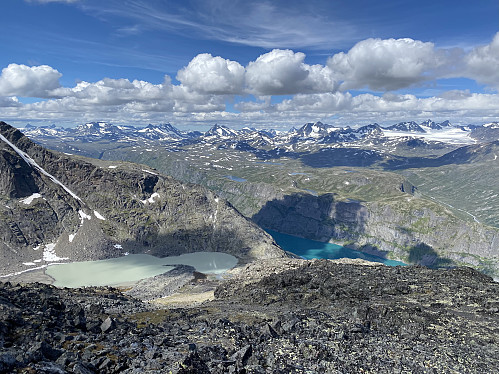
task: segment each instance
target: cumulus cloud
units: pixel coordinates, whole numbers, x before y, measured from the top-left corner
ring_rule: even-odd
[[[301,93],[327,92],[335,90],[335,82],[329,69],[320,65],[309,65],[304,63],[305,54],[298,52],[296,53],[290,50],[283,50],[276,49],[260,56],[254,61],[250,62],[246,70],[246,82],[249,92],[259,95],[287,95]]]
[[[249,101],[239,102],[234,105],[235,109],[241,112],[258,112],[262,111],[271,110],[273,107],[271,103],[271,96],[265,96],[267,97],[262,97],[262,100],[258,101]]]
[[[369,94],[362,94],[354,96],[347,92],[335,92],[306,95],[301,94],[277,104],[266,110],[266,114],[271,113],[284,113],[291,118],[298,115],[313,117],[328,117],[333,116],[347,120],[361,120],[367,123],[386,121],[393,122],[402,120],[432,117],[436,116],[461,122],[465,121],[470,122],[481,121],[485,118],[497,118],[499,103],[499,94],[480,94],[463,92],[463,95],[459,96],[455,93],[450,98],[440,97],[419,98],[411,94],[396,94],[390,93],[380,96]]]
[[[243,88],[245,71],[244,67],[237,62],[225,59],[219,56],[215,57],[207,53],[197,55],[186,67],[179,71],[176,78],[185,86],[194,91],[211,94],[237,94],[241,93]]]
[[[302,94],[296,95],[291,99],[285,100],[275,106],[278,111],[303,111],[314,112],[331,113],[344,110],[351,108],[352,97],[350,93],[334,92],[336,93],[327,93],[306,95]]]
[[[176,112],[182,112],[186,113],[191,112],[205,112],[225,110],[225,100],[224,96],[218,95],[208,95],[193,91],[182,85],[172,87],[172,98],[174,99],[175,103],[173,110]]]
[[[437,96],[448,100],[463,100],[468,98],[472,96],[472,94],[469,89],[465,89],[467,90],[452,90],[444,92]]]
[[[466,55],[464,59],[466,74],[471,78],[476,80],[481,83],[499,88],[499,33],[497,33],[490,44],[473,49],[470,53]]]
[[[160,85],[138,80],[104,78],[95,82],[80,82],[71,87],[61,87],[59,83],[61,73],[49,66],[30,66],[11,64],[2,70],[0,76],[0,116],[5,120],[20,118],[32,120],[65,121],[76,123],[91,120],[104,120],[129,123],[144,123],[163,122],[166,118],[177,124],[211,122],[247,125],[264,124],[278,127],[296,125],[316,119],[326,120],[333,116],[341,121],[390,122],[408,119],[447,118],[456,122],[480,122],[496,120],[499,113],[499,95],[474,93],[467,90],[442,91],[435,97],[422,98],[414,95],[408,89],[404,94],[394,90],[408,87],[433,78],[438,93],[438,78],[453,77],[466,77],[499,88],[499,32],[490,44],[478,47],[466,54],[461,50],[438,50],[433,44],[409,39],[368,39],[358,43],[347,52],[331,56],[326,66],[306,64],[304,53],[277,49],[261,55],[245,67],[238,62],[206,54],[195,56],[176,76],[180,84],[173,84],[167,75]],[[381,96],[366,93],[354,96],[348,89],[366,88],[383,92]],[[33,103],[24,103],[23,97],[48,99]],[[233,107],[238,113],[228,111],[227,102],[236,102]],[[273,95],[293,95],[282,100]]]
[[[48,65],[44,65],[29,67],[29,66],[12,63],[2,70],[0,77],[0,96],[38,97],[43,98],[51,97],[50,91],[60,87],[59,78],[63,75]]]
[[[168,98],[172,89],[171,83],[169,77],[166,77],[165,82],[157,85],[144,81],[137,80],[131,81],[127,79],[115,79],[105,78],[94,83],[85,82],[85,81],[78,83],[74,88],[60,88],[52,91],[52,95],[60,97],[73,97],[84,103],[96,105],[119,105],[131,102],[140,102],[164,99]]]
[[[437,51],[433,43],[425,42],[405,38],[403,39],[367,39],[358,43],[346,53],[342,52],[331,57],[328,61],[328,65],[336,77],[342,81],[341,89],[358,89],[368,87],[373,90],[382,91],[400,89],[433,78],[435,70],[448,62],[445,51]]]
[[[0,97],[0,107],[18,107],[22,105],[19,101],[17,97]]]

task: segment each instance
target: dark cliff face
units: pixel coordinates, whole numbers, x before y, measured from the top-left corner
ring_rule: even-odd
[[[253,216],[253,220],[260,226],[280,232],[316,240],[343,239],[351,239],[346,231],[363,232],[363,227],[368,215],[366,207],[355,201],[347,202],[335,201],[334,194],[325,194],[318,196],[302,193],[292,195],[286,195],[281,199],[277,199],[267,202],[261,210]]]
[[[0,140],[0,255],[3,273],[13,270],[22,271],[34,265],[43,266],[47,261],[32,261],[51,257],[44,253],[52,250],[46,244],[54,245],[57,257],[66,257],[71,260],[86,260],[120,255],[124,252],[146,252],[162,256],[197,251],[223,251],[244,258],[282,256],[283,252],[274,244],[272,238],[240,214],[230,205],[202,187],[180,183],[172,178],[161,175],[147,167],[129,163],[107,163],[50,151],[32,142],[17,130],[2,122],[0,126],[0,133],[7,141]],[[22,266],[22,261],[32,264]]]

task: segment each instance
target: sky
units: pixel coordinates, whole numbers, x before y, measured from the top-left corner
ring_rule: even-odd
[[[495,0],[420,0],[416,1],[390,0],[381,1],[357,0],[105,0],[1,0],[0,5],[0,119],[19,127],[27,124],[73,126],[92,121],[137,125],[169,123],[182,129],[205,129],[217,123],[234,128],[245,127],[285,129],[315,121],[353,127],[375,122],[387,126],[401,121],[448,120],[456,124],[480,124],[499,120],[499,2]]]

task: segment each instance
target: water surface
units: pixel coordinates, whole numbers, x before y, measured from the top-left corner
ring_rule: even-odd
[[[233,181],[240,182],[246,182],[246,179],[235,176],[229,175],[227,175],[224,177]]]
[[[72,263],[52,265],[47,268],[45,273],[55,279],[54,285],[60,287],[106,286],[130,284],[145,278],[152,277],[166,272],[173,269],[173,265],[180,264],[193,266],[198,271],[202,273],[215,274],[223,273],[237,264],[237,259],[232,255],[216,252],[197,252],[175,256],[160,258],[145,254],[133,254],[117,258],[94,261],[76,262]]]
[[[347,248],[336,244],[321,242],[280,233],[272,230],[266,230],[274,239],[279,246],[285,250],[295,254],[307,260],[314,259],[323,259],[358,258],[375,262],[380,262],[386,265],[393,266],[401,265],[406,267],[406,264],[402,262],[383,258]]]

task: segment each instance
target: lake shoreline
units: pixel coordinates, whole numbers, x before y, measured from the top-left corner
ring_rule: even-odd
[[[60,287],[66,287],[75,288],[89,286],[111,286],[130,285],[142,280],[170,272],[177,266],[190,266],[196,271],[206,274],[217,274],[225,272],[238,264],[238,258],[222,252],[195,252],[174,256],[169,256],[161,258],[146,254],[132,254],[115,258],[93,261],[73,262],[48,266],[45,270],[45,274],[54,279],[53,285]]]

